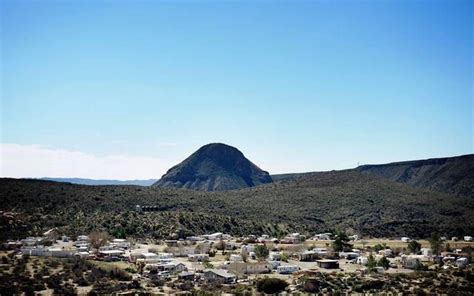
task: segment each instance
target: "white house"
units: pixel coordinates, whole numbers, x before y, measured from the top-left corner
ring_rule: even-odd
[[[466,267],[468,264],[469,263],[468,258],[465,257],[461,257],[456,260],[456,265],[461,268]]]
[[[432,249],[430,248],[421,248],[421,250],[420,250],[422,254],[423,255],[427,257],[432,257],[433,253]]]
[[[113,239],[111,245],[117,248],[125,249],[129,249],[130,247],[130,242],[129,242],[125,239]]]
[[[253,245],[242,245],[241,248],[241,254],[245,253],[249,254],[250,252],[254,252],[255,250],[255,246]]]
[[[219,240],[224,238],[224,234],[219,232],[216,233],[203,235],[203,237],[209,240]]]
[[[472,236],[464,236],[464,241],[468,242],[472,241]]]
[[[229,261],[234,262],[243,262],[243,259],[241,255],[237,254],[231,254],[229,258]]]
[[[406,242],[407,243],[411,241],[412,240],[408,237],[402,237],[401,240],[402,242]]]
[[[393,251],[390,249],[383,249],[385,250],[381,250],[377,253],[380,255],[387,257],[389,257],[393,255]]]
[[[319,233],[321,234],[316,234],[314,237],[315,240],[329,240],[331,239],[331,235],[333,234],[329,233]]]
[[[368,258],[367,257],[359,256],[361,257],[357,257],[356,262],[357,264],[362,265],[367,265],[368,261]]]
[[[188,255],[188,260],[192,262],[198,262],[209,261],[209,255],[207,254],[192,254]]]
[[[269,255],[269,260],[272,261],[280,261],[281,259],[281,253],[279,252],[270,252]]]

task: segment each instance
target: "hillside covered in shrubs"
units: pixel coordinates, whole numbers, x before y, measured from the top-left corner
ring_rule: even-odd
[[[470,198],[420,189],[375,176],[352,171],[334,171],[245,189],[219,192],[204,192],[172,188],[129,186],[89,186],[24,179],[0,179],[1,237],[33,235],[54,227],[69,233],[86,233],[97,228],[130,236],[177,237],[218,231],[234,234],[267,233],[279,236],[291,231],[311,233],[337,229],[374,237],[390,237],[404,235],[416,237],[426,237],[435,230],[443,234],[460,236],[474,232],[474,201]],[[135,205],[153,206],[153,212],[135,212]]]

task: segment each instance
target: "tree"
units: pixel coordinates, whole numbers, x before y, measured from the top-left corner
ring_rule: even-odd
[[[446,243],[445,246],[445,251],[447,252],[451,252],[452,251],[451,247],[449,243]]]
[[[214,267],[214,265],[207,261],[204,261],[202,264],[204,268],[209,269],[215,268]]]
[[[277,294],[281,292],[288,286],[287,282],[281,279],[277,278],[267,278],[267,277],[260,280],[258,280],[256,286],[258,291],[267,294]]]
[[[90,243],[93,248],[98,249],[102,246],[104,246],[110,239],[109,233],[105,232],[94,231],[89,235]]]
[[[421,248],[421,244],[414,240],[408,243],[408,249],[409,249],[411,253],[416,254],[420,252]]]
[[[126,232],[124,228],[122,227],[119,227],[115,228],[110,232],[113,237],[121,239],[125,239],[126,237]]]
[[[220,239],[215,245],[214,247],[218,250],[224,251],[226,248],[226,244],[224,240]]]
[[[247,262],[248,261],[249,253],[245,250],[247,249],[243,249],[241,253],[242,258],[243,262]]]
[[[382,267],[386,270],[388,269],[390,265],[390,261],[384,256],[378,261],[377,265]]]
[[[433,232],[430,239],[429,240],[430,246],[433,252],[434,253],[432,254],[439,255],[442,247],[442,240],[441,240],[438,232]]]
[[[334,240],[332,245],[334,250],[334,251],[339,252],[347,250],[352,248],[352,244],[347,243],[350,241],[349,238],[345,232],[339,231],[336,234],[335,240]]]
[[[269,251],[266,245],[264,244],[259,245],[255,246],[255,255],[259,261],[263,261],[264,260],[268,257],[269,253]]]
[[[367,267],[368,271],[371,272],[375,271],[377,264],[377,262],[375,258],[372,254],[372,253],[368,256]]]
[[[384,249],[384,247],[380,244],[376,244],[374,247],[374,251],[377,252]]]

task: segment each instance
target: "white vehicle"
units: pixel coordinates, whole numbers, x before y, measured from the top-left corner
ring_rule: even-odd
[[[277,272],[280,274],[291,274],[295,272],[299,271],[299,267],[298,266],[290,265],[286,265],[284,266],[278,266],[277,268]]]

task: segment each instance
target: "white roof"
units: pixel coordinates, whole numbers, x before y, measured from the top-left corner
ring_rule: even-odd
[[[119,250],[101,250],[103,251],[99,251],[99,253],[107,255],[119,255],[124,253],[123,251]]]
[[[228,272],[228,271],[221,269],[208,269],[204,271],[207,272],[211,272],[221,277],[228,278],[233,278],[236,276],[233,274]]]
[[[145,257],[157,257],[158,255],[154,253],[148,252],[141,254]]]

